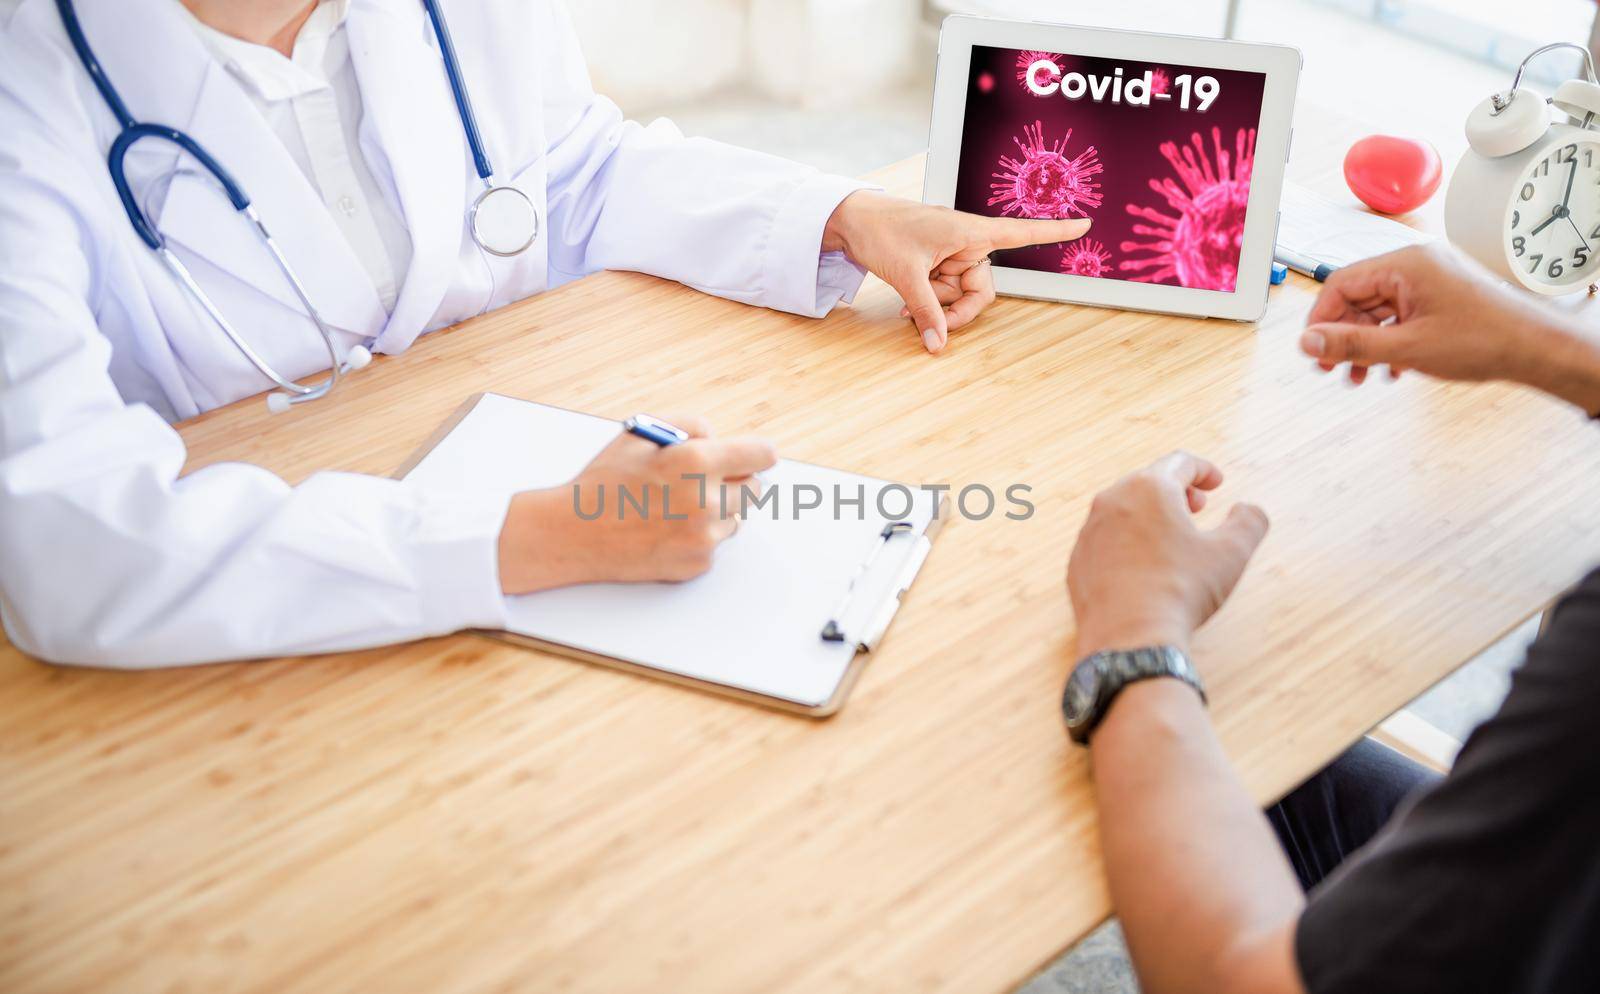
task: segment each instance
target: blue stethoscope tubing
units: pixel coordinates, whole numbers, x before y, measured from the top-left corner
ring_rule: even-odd
[[[328,396],[346,374],[370,363],[371,352],[357,345],[341,360],[333,332],[312,303],[303,285],[235,178],[191,136],[173,127],[136,120],[128,109],[88,43],[72,0],[56,0],[57,9],[75,54],[121,128],[107,153],[107,165],[115,190],[137,235],[159,258],[250,363],[281,389],[268,395],[268,407],[276,412],[286,410],[292,405]],[[171,142],[195,160],[218,183],[234,209],[249,220],[313,321],[329,353],[331,374],[320,383],[304,386],[281,375],[243,339],[220,312],[139,205],[123,170],[127,150],[145,137]],[[469,210],[469,224],[474,240],[486,251],[500,256],[515,256],[536,241],[539,217],[529,197],[513,186],[496,186],[446,23],[435,0],[421,0],[439,42],[444,66],[478,175],[485,187]]]
[[[530,246],[537,237],[539,224],[538,213],[531,200],[517,187],[494,185],[492,166],[485,150],[468,90],[458,62],[449,28],[436,0],[421,0],[437,39],[448,79],[477,174],[485,187],[469,209],[469,227],[476,242],[485,252],[504,257],[515,256]]]

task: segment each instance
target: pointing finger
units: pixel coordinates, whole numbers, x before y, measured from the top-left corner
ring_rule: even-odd
[[[989,218],[985,232],[993,249],[1006,249],[1076,240],[1089,231],[1092,222],[1086,219],[1039,220],[1008,218]]]

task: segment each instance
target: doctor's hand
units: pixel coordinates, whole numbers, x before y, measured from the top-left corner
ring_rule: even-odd
[[[690,433],[690,440],[664,449],[624,431],[569,484],[514,496],[499,539],[499,574],[504,593],[517,594],[576,584],[602,582],[682,581],[709,570],[716,547],[737,532],[744,489],[758,490],[751,476],[774,465],[775,453],[769,442],[751,437],[716,439],[700,419],[680,416],[665,419]]]
[[[988,254],[997,250],[1076,240],[1091,227],[1087,219],[1035,220],[985,217],[927,205],[870,191],[857,191],[839,204],[825,227],[822,250],[842,252],[889,284],[906,303],[901,316],[909,317],[928,351],[935,354],[945,348],[949,333],[970,323],[996,297]]]
[[[1236,503],[1221,523],[1208,531],[1197,528],[1190,516],[1205,507],[1209,493],[1222,484],[1223,474],[1213,463],[1179,450],[1128,476],[1097,495],[1070,557],[1067,581],[1077,623],[1077,655],[1081,658],[1102,650],[1171,645],[1187,651],[1192,634],[1226,601],[1268,529],[1268,518],[1258,506]]]

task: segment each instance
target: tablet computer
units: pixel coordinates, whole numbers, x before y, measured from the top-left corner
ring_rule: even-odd
[[[1254,321],[1265,309],[1300,59],[1291,47],[952,15],[942,30],[923,200],[983,215],[1029,218],[1088,217],[1092,229],[1079,241],[997,252],[994,261],[997,293],[1130,309]]]

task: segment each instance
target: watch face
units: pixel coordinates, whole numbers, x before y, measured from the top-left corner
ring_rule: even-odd
[[[1092,713],[1098,696],[1099,678],[1099,666],[1093,661],[1086,661],[1076,667],[1069,679],[1063,699],[1063,707],[1066,719],[1070,724],[1077,724],[1087,720]]]
[[[1524,174],[1514,194],[1504,236],[1510,265],[1524,283],[1554,290],[1589,282],[1600,269],[1600,162],[1600,142],[1580,139],[1549,146]]]

